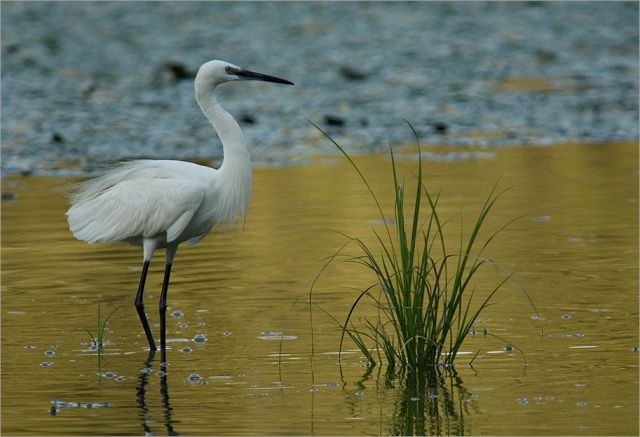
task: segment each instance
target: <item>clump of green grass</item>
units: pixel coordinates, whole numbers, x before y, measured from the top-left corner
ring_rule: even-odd
[[[464,240],[461,231],[459,248],[453,252],[447,247],[445,236],[445,222],[437,212],[440,195],[432,196],[425,188],[418,136],[412,125],[407,122],[416,139],[418,150],[418,169],[415,175],[415,197],[407,200],[404,182],[400,181],[393,152],[390,147],[391,164],[393,171],[392,185],[395,195],[392,221],[387,219],[376,195],[362,172],[345,150],[318,126],[314,124],[344,155],[359,175],[371,194],[385,227],[382,233],[374,231],[377,244],[373,246],[356,237],[347,238],[360,249],[360,255],[347,259],[361,265],[375,274],[376,281],[362,290],[351,306],[343,323],[328,315],[341,326],[340,353],[347,335],[367,358],[370,368],[381,362],[387,363],[387,373],[419,369],[432,370],[441,366],[448,367],[453,365],[456,355],[479,315],[488,305],[498,290],[511,278],[511,274],[503,275],[492,288],[477,296],[474,280],[483,267],[491,266],[501,271],[497,263],[481,255],[491,241],[507,224],[480,243],[479,236],[488,216],[500,194],[496,194],[497,184],[493,187],[479,212],[471,231]],[[366,302],[373,303],[378,310],[375,318],[359,318],[361,324],[355,325],[357,311]],[[338,252],[329,262],[336,259]]]
[[[99,365],[101,364],[102,356],[104,349],[104,341],[106,333],[106,329],[108,322],[115,312],[121,308],[122,306],[117,307],[109,313],[107,317],[102,321],[101,314],[101,300],[100,297],[98,301],[97,312],[97,319],[96,330],[95,335],[87,329],[83,327],[83,329],[91,338],[93,347],[97,350]]]

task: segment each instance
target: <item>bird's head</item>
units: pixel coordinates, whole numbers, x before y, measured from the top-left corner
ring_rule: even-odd
[[[217,60],[213,60],[205,63],[200,67],[196,76],[195,81],[196,89],[210,89],[224,82],[239,80],[255,80],[285,84],[290,85],[294,84],[287,80],[273,76],[263,74],[244,69],[228,62]]]

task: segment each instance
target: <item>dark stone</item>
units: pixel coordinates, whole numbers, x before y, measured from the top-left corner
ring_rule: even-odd
[[[448,126],[446,123],[442,122],[436,122],[433,126],[434,131],[439,134],[446,134],[448,130]]]
[[[29,55],[26,55],[21,58],[22,65],[27,68],[35,66],[37,64],[36,59]]]
[[[190,69],[182,63],[174,61],[168,61],[163,63],[160,69],[161,74],[165,81],[172,82],[177,82],[183,80],[189,80],[195,78],[196,72]]]
[[[43,43],[44,45],[50,53],[54,54],[59,52],[60,50],[60,45],[58,41],[55,37],[49,36],[45,38],[44,37]]]
[[[540,49],[535,51],[535,56],[538,61],[545,63],[550,63],[556,60],[557,56],[558,55],[554,52]]]
[[[18,44],[14,43],[10,43],[5,46],[3,46],[3,51],[8,54],[12,54],[17,52],[20,50],[20,46]]]
[[[98,88],[97,84],[93,82],[89,82],[82,86],[81,91],[83,98],[87,99],[90,98],[97,89]]]
[[[366,79],[369,75],[366,73],[351,67],[344,66],[340,68],[340,73],[342,77],[348,80],[357,81]]]
[[[242,113],[238,116],[238,120],[242,123],[252,125],[256,124],[257,120],[256,120],[255,116],[252,115],[247,113]]]
[[[51,136],[51,141],[52,143],[61,144],[65,142],[65,140],[63,136],[58,132],[53,132]]]
[[[15,194],[11,192],[4,192],[6,193],[2,193],[1,198],[2,201],[11,201],[15,200]]]
[[[328,114],[330,115],[324,115],[324,121],[326,125],[333,126],[344,126],[345,124],[345,119],[342,117],[335,115]]]
[[[504,133],[505,138],[509,139],[510,140],[515,140],[517,137],[518,139],[518,132],[509,130]]]

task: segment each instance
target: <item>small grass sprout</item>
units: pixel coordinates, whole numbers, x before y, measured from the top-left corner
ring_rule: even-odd
[[[483,257],[483,252],[496,235],[512,222],[504,225],[483,242],[479,241],[480,232],[500,193],[496,193],[498,182],[494,185],[481,208],[469,235],[464,239],[461,228],[459,248],[454,252],[450,251],[445,241],[445,221],[440,217],[437,206],[441,194],[431,195],[425,188],[418,136],[412,125],[407,122],[415,137],[418,149],[418,169],[415,175],[415,196],[410,203],[406,198],[405,184],[400,181],[394,154],[390,147],[394,194],[393,220],[388,220],[376,195],[361,170],[345,150],[316,124],[310,122],[340,150],[364,182],[377,207],[384,229],[381,233],[374,230],[376,245],[372,246],[359,238],[346,236],[349,243],[357,245],[360,255],[347,257],[347,261],[358,263],[373,273],[377,281],[361,290],[353,302],[343,323],[322,310],[342,328],[339,353],[342,353],[345,336],[349,337],[366,358],[370,369],[380,363],[386,363],[388,374],[421,369],[429,372],[439,368],[451,368],[463,342],[472,329],[475,321],[501,287],[512,278],[512,274],[506,274],[493,260]],[[474,280],[483,266],[491,266],[499,273],[497,283],[479,297]],[[375,318],[356,317],[357,310],[366,302],[373,303],[377,309]],[[327,263],[333,262],[341,253],[335,253]],[[527,295],[525,290],[514,280],[515,284]]]
[[[83,330],[91,337],[92,343],[92,347],[96,350],[98,355],[99,363],[101,362],[102,356],[104,349],[104,341],[108,322],[115,312],[123,306],[119,306],[112,310],[104,320],[102,320],[101,315],[101,300],[99,297],[98,301],[96,333],[94,334],[84,327]]]

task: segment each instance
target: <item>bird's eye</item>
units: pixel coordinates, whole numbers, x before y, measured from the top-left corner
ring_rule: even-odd
[[[230,66],[226,66],[228,67],[225,67],[225,71],[230,74],[232,72],[232,68]]]

